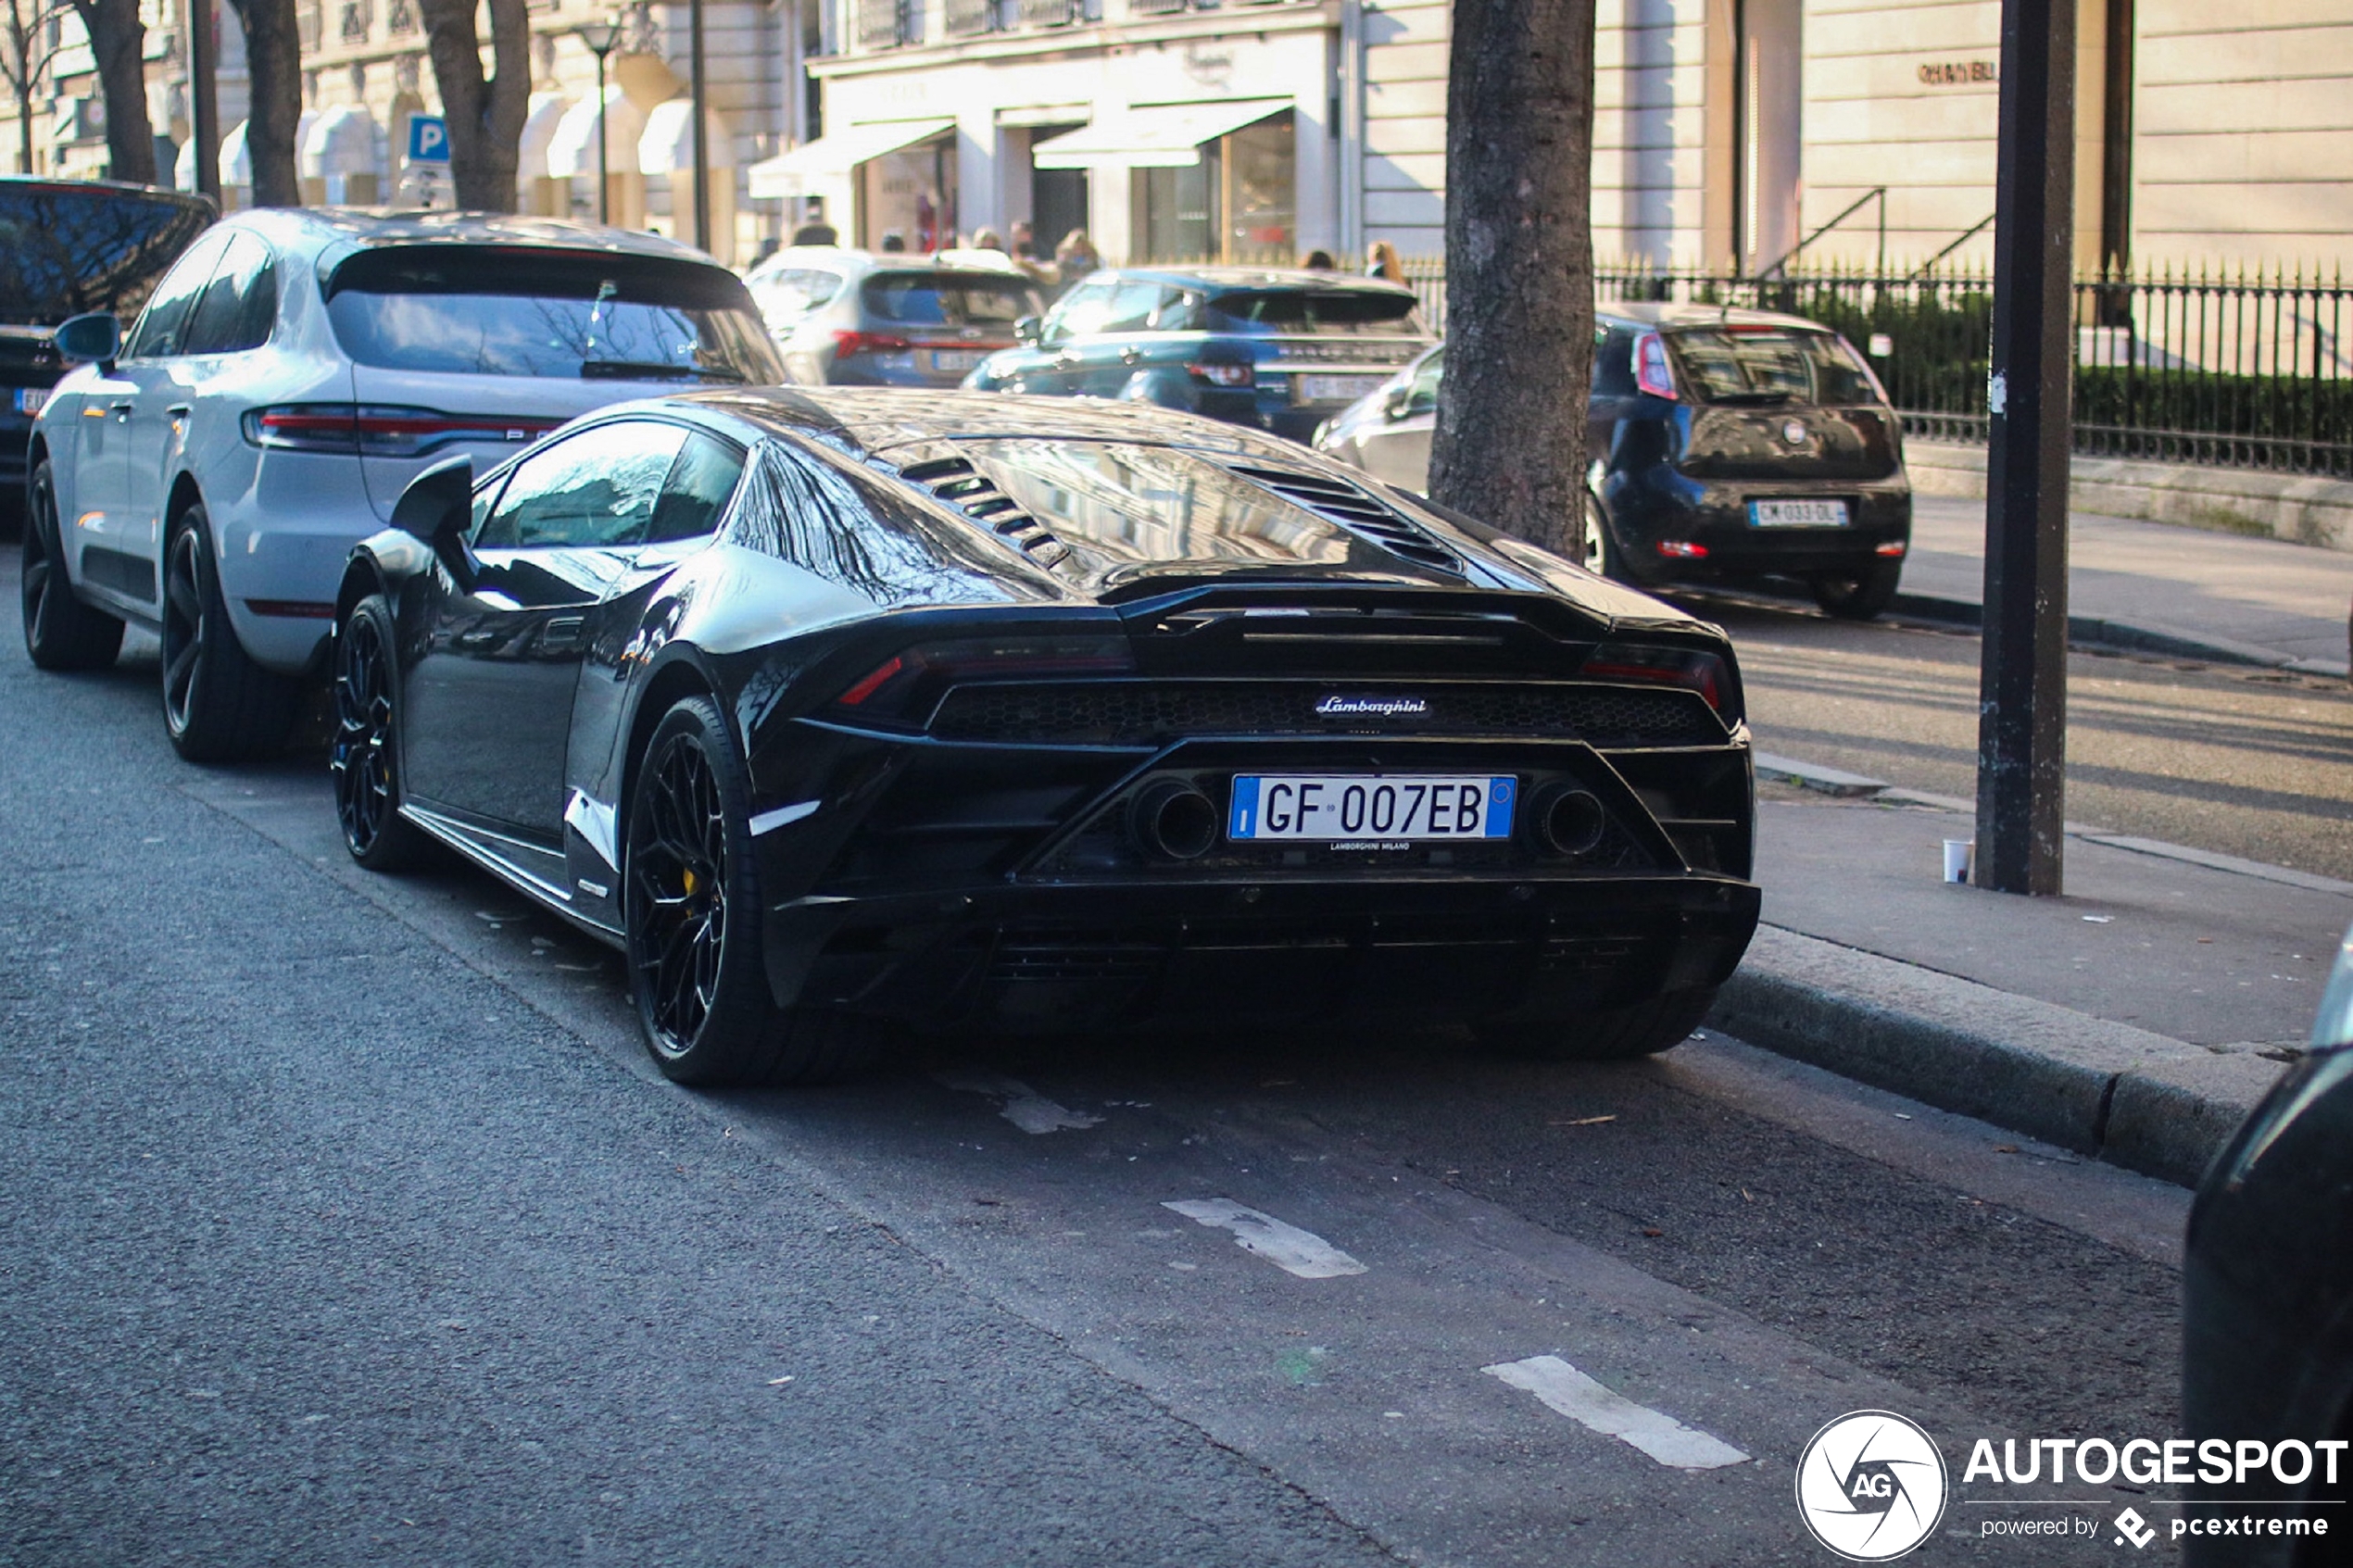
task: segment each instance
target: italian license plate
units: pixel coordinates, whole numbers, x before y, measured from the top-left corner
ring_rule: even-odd
[[[1381,384],[1386,377],[1372,375],[1328,375],[1306,374],[1295,378],[1298,400],[1310,403],[1331,402],[1352,402],[1369,394]]]
[[[1755,527],[1843,527],[1849,524],[1848,502],[1842,500],[1780,499],[1777,500],[1756,500],[1749,502],[1750,522]]]
[[[969,371],[977,366],[985,355],[980,350],[941,350],[931,353],[931,365],[934,371],[961,373]]]
[[[1234,841],[1315,840],[1344,847],[1380,847],[1431,841],[1509,838],[1516,793],[1515,777],[1484,775],[1238,775],[1234,780],[1227,836]]]
[[[48,395],[47,388],[18,388],[15,396],[16,406],[19,412],[29,415],[38,415],[44,406]]]

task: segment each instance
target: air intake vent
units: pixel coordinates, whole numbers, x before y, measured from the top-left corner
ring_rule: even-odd
[[[1352,483],[1321,476],[1235,464],[1231,470],[1338,524],[1410,562],[1457,576],[1466,575],[1466,568],[1458,554],[1430,537],[1413,523]]]
[[[1041,565],[1053,566],[1070,555],[1069,548],[964,458],[950,458],[911,465],[901,470],[902,477],[925,486],[935,496],[954,507],[998,535],[1016,545]]]

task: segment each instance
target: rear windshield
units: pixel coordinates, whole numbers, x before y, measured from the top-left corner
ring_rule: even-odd
[[[1830,332],[1732,326],[1721,328],[1688,329],[1668,332],[1683,380],[1701,401],[1715,403],[1852,405],[1881,401],[1869,370],[1843,340]]]
[[[208,203],[165,194],[145,195],[100,188],[0,181],[0,322],[47,327],[86,311],[110,311],[126,321],[137,314],[157,280],[214,218]]]
[[[422,247],[366,252],[344,261],[328,279],[328,312],[340,346],[358,364],[391,370],[519,376],[767,384],[783,379],[763,323],[743,284],[733,274],[708,264],[532,252],[513,248]]]
[[[1425,335],[1415,296],[1380,292],[1295,289],[1232,292],[1214,296],[1208,303],[1209,329],[1216,332],[1329,335]]]
[[[961,272],[926,272],[919,273],[879,273],[865,280],[860,295],[866,312],[878,320],[911,326],[994,326],[1007,330],[1024,317],[1041,313],[1044,305],[1038,292],[1023,278]]]

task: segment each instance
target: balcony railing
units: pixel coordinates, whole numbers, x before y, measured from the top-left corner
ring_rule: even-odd
[[[946,32],[952,37],[970,37],[998,31],[1001,25],[999,0],[945,0],[943,21]]]
[[[1141,17],[1157,17],[1181,14],[1191,8],[1193,0],[1128,0],[1128,10],[1131,15]]]
[[[1019,0],[1020,19],[1025,27],[1051,28],[1070,25],[1086,19],[1082,5],[1076,0]]]
[[[912,7],[908,0],[857,0],[855,18],[855,34],[860,46],[871,48],[894,47],[912,42]]]

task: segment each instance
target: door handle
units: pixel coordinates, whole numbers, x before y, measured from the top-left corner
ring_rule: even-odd
[[[119,422],[126,422],[135,407],[134,402],[127,400],[109,403],[109,410]]]
[[[166,410],[168,416],[175,419],[187,417],[192,411],[192,405],[184,403],[170,405]]]
[[[1132,366],[1140,361],[1143,357],[1140,350],[1131,346],[1122,350],[1119,356],[1123,363]]]

